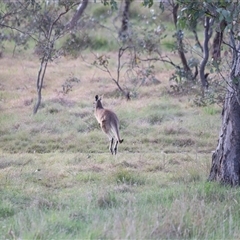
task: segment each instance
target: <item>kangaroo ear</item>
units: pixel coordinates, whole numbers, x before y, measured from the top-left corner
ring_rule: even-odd
[[[95,97],[95,101],[98,101],[99,98],[97,94]]]

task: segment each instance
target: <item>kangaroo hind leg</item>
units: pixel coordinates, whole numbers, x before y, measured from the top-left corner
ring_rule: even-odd
[[[114,139],[112,137],[110,141],[109,149],[112,155],[114,153],[113,150],[113,145]]]
[[[114,154],[116,155],[117,154],[118,140],[116,140],[114,148]]]

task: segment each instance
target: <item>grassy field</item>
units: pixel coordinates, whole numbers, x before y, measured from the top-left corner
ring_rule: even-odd
[[[201,108],[194,106],[190,99],[194,96],[170,95],[168,78],[172,71],[159,72],[156,77],[162,82],[157,85],[142,86],[138,92],[138,96],[130,101],[117,97],[114,84],[100,71],[76,59],[62,58],[49,66],[44,86],[42,107],[36,115],[32,114],[35,97],[35,81],[39,62],[33,57],[20,57],[13,58],[6,56],[1,60],[0,109],[0,228],[0,239],[87,239],[105,238],[116,239],[228,239],[240,238],[239,209],[240,194],[238,189],[233,189],[207,182],[211,161],[211,155],[216,146],[220,124],[220,107],[213,105]],[[119,147],[118,156],[109,155],[107,138],[101,131],[93,115],[94,105],[94,96],[97,94],[103,95],[103,105],[117,112],[121,123],[121,135],[124,141]],[[73,76],[80,80],[74,84],[71,92],[63,94],[62,85]]]
[[[0,62],[0,239],[184,239],[240,239],[239,209],[240,193],[238,188],[231,188],[207,181],[210,170],[212,153],[216,148],[221,121],[221,106],[213,105],[198,108],[194,103],[195,93],[184,94],[171,94],[169,79],[173,71],[168,66],[161,64],[156,65],[156,76],[159,82],[141,86],[130,102],[118,95],[115,86],[106,74],[78,58],[62,57],[49,64],[44,84],[42,105],[37,114],[33,115],[33,107],[36,101],[36,81],[39,64],[38,58],[29,49],[28,53],[16,54],[14,59],[7,50]],[[112,156],[108,150],[108,142],[94,118],[94,98],[96,94],[103,96],[103,105],[117,113],[121,124],[120,134],[124,141],[119,147],[118,155]],[[116,52],[111,52],[110,68],[116,69]],[[71,82],[72,90],[65,94],[62,87]]]

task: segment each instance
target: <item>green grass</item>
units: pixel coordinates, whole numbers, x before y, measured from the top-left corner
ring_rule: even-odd
[[[19,93],[19,98],[10,98],[1,104],[2,112],[0,120],[0,234],[2,239],[49,239],[53,238],[70,239],[108,238],[129,239],[160,239],[237,238],[240,232],[238,204],[240,196],[237,190],[207,182],[211,161],[211,151],[215,150],[220,122],[220,109],[216,106],[197,108],[189,104],[186,97],[180,96],[180,101],[167,94],[159,94],[166,85],[148,86],[140,89],[138,97],[129,102],[107,94],[103,99],[104,106],[115,110],[119,117],[121,125],[120,133],[124,141],[119,147],[118,156],[112,156],[108,150],[108,142],[98,125],[93,114],[93,105],[94,95],[103,82],[95,81],[89,82],[88,77],[89,70],[87,67],[85,74],[81,68],[82,80],[69,95],[60,97],[54,96],[51,89],[46,90],[42,107],[36,115],[32,115],[33,102],[26,106],[24,104],[26,96],[29,100],[33,96],[28,88]],[[65,75],[59,80],[50,67],[48,84],[54,89],[60,88]],[[5,94],[9,92],[8,87],[1,91]],[[106,93],[112,92],[112,89],[106,89]],[[66,61],[62,60],[62,63],[65,67]],[[77,66],[74,70],[78,74]]]
[[[78,155],[65,153],[61,156],[56,154],[46,154],[42,155],[26,154],[19,159],[12,155],[2,155],[6,161],[10,160],[10,164],[1,181],[0,230],[3,239],[12,237],[11,235],[25,239],[68,238],[74,239],[85,238],[145,238],[158,239],[162,237],[171,239],[182,238],[186,239],[205,238],[222,238],[226,239],[239,237],[239,216],[240,212],[238,206],[240,195],[238,190],[226,187],[213,183],[206,182],[206,172],[196,170],[203,169],[202,164],[207,162],[206,158],[196,159],[191,155],[187,162],[182,159],[178,158],[179,164],[173,164],[168,154],[168,159],[161,157],[157,154],[128,154],[127,159],[131,158],[133,162],[121,161],[116,159],[97,164],[92,160],[99,155],[95,154],[89,159],[84,153],[78,156],[81,161],[74,162],[70,161]],[[149,168],[158,162],[162,167],[149,172]],[[19,160],[21,162],[27,157],[31,162],[20,165],[16,164]],[[38,166],[39,171],[35,171]]]

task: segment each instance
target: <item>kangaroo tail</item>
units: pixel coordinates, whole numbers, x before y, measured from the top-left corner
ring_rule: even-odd
[[[119,140],[119,142],[121,143],[125,140],[123,139]]]

